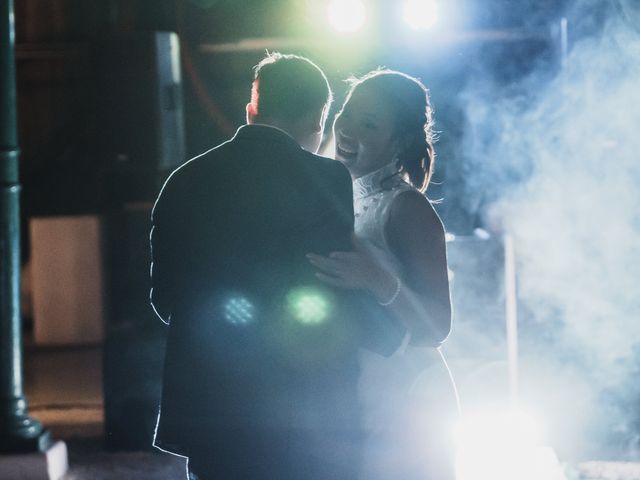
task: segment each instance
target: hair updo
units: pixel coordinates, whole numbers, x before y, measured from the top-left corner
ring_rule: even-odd
[[[393,111],[395,126],[394,136],[399,140],[402,147],[396,158],[398,169],[414,187],[424,193],[427,189],[433,169],[435,159],[433,121],[433,112],[429,97],[429,92],[421,81],[409,75],[397,71],[386,69],[378,69],[368,73],[361,77],[348,80],[350,86],[347,98],[358,88],[371,89],[381,96],[388,99]]]

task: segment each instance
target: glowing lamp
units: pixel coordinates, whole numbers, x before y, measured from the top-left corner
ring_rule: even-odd
[[[457,437],[458,449],[456,471],[458,480],[567,480],[563,469],[551,447],[541,445],[540,435],[537,423],[530,415],[521,411],[502,412],[486,413],[468,417],[458,426]]]
[[[364,25],[366,17],[365,6],[363,2],[359,0],[331,0],[328,6],[328,18],[331,25],[336,31],[344,33],[349,33],[357,31]]]
[[[432,27],[438,20],[438,4],[436,0],[406,0],[404,4],[404,20],[412,29],[427,29]]]

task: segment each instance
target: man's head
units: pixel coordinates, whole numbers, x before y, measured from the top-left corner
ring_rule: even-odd
[[[255,79],[252,86],[251,102],[247,104],[247,123],[252,124],[256,123],[275,126],[289,133],[306,149],[316,153],[320,143],[326,117],[332,98],[332,93],[325,75],[319,67],[309,60],[301,56],[270,53],[255,68]]]

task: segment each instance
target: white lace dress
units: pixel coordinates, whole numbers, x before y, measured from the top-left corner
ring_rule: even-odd
[[[365,444],[362,480],[427,480],[432,479],[445,480],[453,477],[450,471],[451,459],[450,437],[458,411],[458,402],[450,373],[439,350],[431,347],[411,347],[407,337],[402,347],[390,357],[386,358],[364,350],[359,354],[362,372],[359,389],[367,438]],[[393,164],[354,180],[355,235],[358,239],[379,262],[402,279],[402,266],[389,248],[385,230],[391,206],[398,195],[414,189],[395,171]]]

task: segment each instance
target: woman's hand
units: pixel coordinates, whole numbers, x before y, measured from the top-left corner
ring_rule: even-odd
[[[351,252],[333,252],[326,256],[309,253],[307,257],[311,264],[320,270],[315,274],[317,278],[327,283],[338,287],[352,289],[366,289],[373,293],[379,301],[390,297],[395,290],[397,281],[394,276],[381,267],[371,256],[361,250]]]

